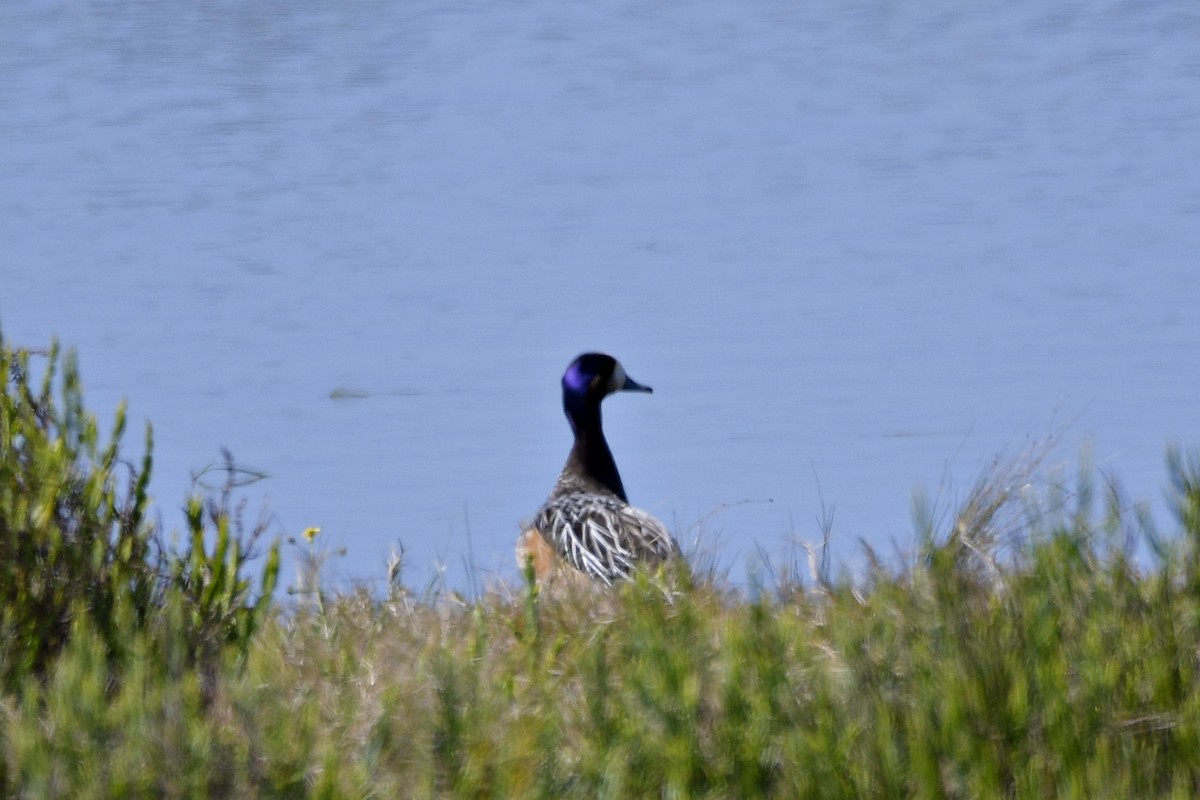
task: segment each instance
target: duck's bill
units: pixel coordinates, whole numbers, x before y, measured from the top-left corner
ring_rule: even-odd
[[[649,386],[641,384],[626,376],[623,385],[619,388],[623,391],[633,391],[649,393],[653,392],[652,388]]]

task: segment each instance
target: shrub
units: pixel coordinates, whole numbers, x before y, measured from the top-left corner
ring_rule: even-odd
[[[73,352],[62,355],[56,342],[46,353],[10,349],[0,337],[0,555],[0,692],[18,693],[28,677],[44,678],[82,617],[102,645],[110,663],[121,658],[135,631],[154,630],[160,647],[176,667],[209,661],[215,649],[232,643],[243,650],[267,611],[278,571],[278,541],[270,546],[257,597],[244,574],[254,543],[265,527],[262,523],[248,534],[242,529],[240,509],[232,509],[231,496],[236,469],[226,457],[227,483],[217,498],[192,497],[187,503],[187,545],[181,554],[166,549],[160,527],[150,519],[148,487],[152,471],[152,429],[147,425],[144,453],[136,464],[122,459],[119,448],[126,423],[124,403],[117,410],[110,438],[103,444],[96,418],[85,409],[77,360]],[[33,357],[45,360],[39,381],[30,374]]]

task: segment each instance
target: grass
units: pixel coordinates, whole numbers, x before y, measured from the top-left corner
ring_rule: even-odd
[[[185,558],[126,573],[155,575],[155,605],[144,613],[92,614],[76,601],[53,648],[38,665],[6,655],[12,678],[0,693],[0,797],[238,797],[925,798],[1196,797],[1200,791],[1200,464],[1172,452],[1166,472],[1177,512],[1174,530],[1162,535],[1111,481],[1097,488],[1088,469],[1072,488],[1038,474],[1036,456],[999,463],[942,526],[926,512],[919,550],[905,565],[876,563],[862,575],[835,578],[788,568],[773,580],[747,589],[706,573],[684,587],[652,574],[610,591],[573,587],[542,595],[531,585],[495,586],[469,603],[449,592],[415,593],[394,582],[388,596],[349,593],[270,608],[245,591],[214,610],[194,582],[211,574],[221,520],[225,519],[227,586],[241,586],[243,563],[229,558],[241,536],[220,496],[187,525],[202,532],[188,559],[206,561],[185,581]]]

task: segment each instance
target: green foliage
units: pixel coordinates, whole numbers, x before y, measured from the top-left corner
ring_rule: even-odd
[[[239,473],[226,456],[227,481],[217,497],[190,499],[187,516],[187,546],[181,554],[164,547],[162,533],[151,519],[148,489],[152,465],[152,432],[147,425],[145,453],[136,467],[120,458],[119,445],[125,426],[124,405],[118,409],[109,442],[102,444],[96,418],[85,410],[76,358],[70,353],[61,358],[56,344],[44,356],[45,367],[39,381],[31,376],[32,353],[7,349],[0,339],[0,374],[4,380],[0,401],[0,692],[20,696],[32,681],[49,679],[59,657],[81,630],[102,649],[107,674],[100,684],[110,690],[123,674],[123,666],[140,634],[147,634],[160,662],[175,676],[197,666],[210,684],[222,649],[230,645],[244,656],[255,631],[267,615],[279,565],[278,543],[271,546],[256,595],[245,575],[252,547],[263,532],[263,523],[248,533],[230,496]]]
[[[110,441],[102,447],[96,419],[84,410],[76,359],[71,353],[61,360],[60,402],[54,400],[59,361],[58,346],[52,348],[40,383],[29,378],[30,353],[9,351],[0,340],[0,376],[5,380],[0,399],[0,689],[13,691],[26,675],[43,673],[67,640],[74,616],[89,615],[110,656],[122,650],[120,615],[133,611],[143,620],[157,591],[157,577],[151,565],[152,531],[145,523],[148,481],[151,472],[150,429],[140,470],[119,461],[118,444],[126,424],[123,405],[117,412]]]
[[[243,507],[233,507],[232,494],[242,472],[236,466],[231,455],[226,451],[224,469],[226,477],[217,498],[190,497],[186,509],[188,547],[182,554],[170,554],[162,564],[166,579],[166,605],[174,616],[171,642],[178,645],[171,654],[172,663],[185,665],[200,664],[210,684],[217,657],[226,647],[233,647],[243,659],[255,634],[270,611],[270,598],[276,585],[280,563],[278,542],[269,547],[257,594],[245,572],[248,562],[254,555],[254,547],[265,531],[265,520],[247,532],[243,520]]]
[[[104,689],[104,642],[80,620],[46,684],[20,700],[0,701],[0,719],[8,719],[4,750],[13,785],[30,796],[361,797],[929,797],[1193,797],[1200,788],[1200,707],[1196,663],[1200,645],[1200,602],[1188,590],[1186,542],[1179,538],[1179,556],[1139,570],[1124,552],[1104,545],[1108,522],[1075,507],[1040,514],[1046,527],[1026,531],[1025,544],[983,571],[957,553],[956,536],[929,541],[927,557],[906,570],[879,570],[861,580],[805,589],[788,585],[750,600],[732,588],[709,584],[678,591],[645,575],[615,591],[574,587],[560,594],[498,588],[471,604],[451,596],[415,599],[399,589],[382,600],[359,592],[264,619],[245,651],[221,648],[211,690],[197,669],[169,675],[149,633],[134,638],[117,689]]]
[[[20,358],[5,399],[4,552],[34,563],[3,563],[4,585],[4,673],[19,684],[0,691],[0,797],[140,797],[903,798],[1196,797],[1200,786],[1200,461],[1171,451],[1167,473],[1178,529],[1160,536],[1143,508],[1129,504],[1111,479],[1099,489],[1086,468],[1074,485],[1036,480],[1032,463],[1001,465],[980,483],[942,531],[931,508],[919,509],[920,550],[909,564],[890,567],[875,559],[866,575],[833,581],[824,569],[807,585],[792,577],[747,594],[714,578],[681,588],[658,575],[644,575],[612,591],[568,583],[557,590],[496,586],[471,603],[452,595],[415,596],[394,584],[388,596],[326,595],[273,614],[261,597],[273,587],[279,558],[272,548],[257,596],[243,573],[262,523],[247,531],[230,497],[241,477],[228,459],[224,488],[214,497],[189,501],[182,552],[167,552],[145,519],[146,458],[136,473],[97,444],[77,398],[56,410],[44,391],[22,390]],[[53,644],[29,661],[27,635],[53,633]],[[79,539],[100,556],[86,560],[69,551]],[[59,609],[53,625],[34,618],[33,608]],[[28,551],[9,530],[42,536]],[[76,457],[57,461],[56,446]]]

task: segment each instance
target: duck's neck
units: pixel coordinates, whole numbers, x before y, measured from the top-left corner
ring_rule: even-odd
[[[603,432],[599,403],[584,399],[572,402],[572,398],[564,397],[564,408],[574,434],[574,444],[563,470],[595,481],[626,503],[627,497],[616,464]]]

